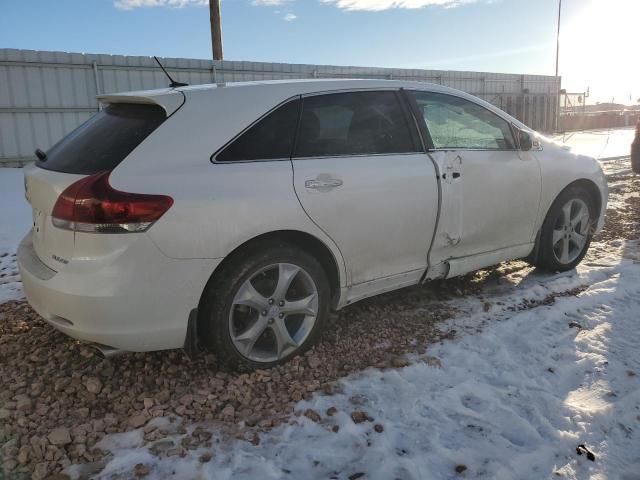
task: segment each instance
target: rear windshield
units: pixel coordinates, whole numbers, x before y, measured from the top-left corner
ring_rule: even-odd
[[[47,151],[45,161],[38,161],[37,165],[42,168],[60,172],[76,174],[93,174],[101,171],[112,170],[135,148],[159,126],[166,118],[166,113],[160,106],[143,104],[130,104],[116,103],[107,106],[69,134]]]

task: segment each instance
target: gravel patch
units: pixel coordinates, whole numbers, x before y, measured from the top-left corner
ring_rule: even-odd
[[[330,395],[337,387],[337,379],[368,367],[401,367],[406,365],[403,354],[423,350],[429,344],[448,336],[437,328],[437,323],[451,316],[453,310],[444,303],[433,300],[451,298],[444,283],[411,289],[403,295],[390,294],[360,303],[333,316],[320,344],[302,357],[297,357],[285,365],[273,369],[241,374],[219,370],[214,354],[204,354],[192,362],[180,351],[127,354],[106,360],[96,356],[91,348],[60,333],[43,321],[26,302],[12,301],[0,305],[0,421],[0,440],[3,469],[6,475],[43,478],[71,464],[99,462],[104,454],[94,446],[107,434],[127,431],[144,427],[155,417],[181,416],[183,426],[199,422],[219,422],[231,428],[231,434],[243,436],[247,428],[269,429],[286,420],[293,412],[295,403],[319,391]],[[454,288],[454,295],[470,293],[477,288],[471,280],[467,289],[460,280]],[[149,429],[144,435],[147,441],[159,440],[165,435],[161,429]],[[199,443],[205,435],[195,436],[195,443]]]

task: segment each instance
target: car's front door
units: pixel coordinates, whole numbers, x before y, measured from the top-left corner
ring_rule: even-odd
[[[432,92],[415,91],[409,93],[409,97],[414,99],[419,114],[424,120],[432,142],[431,156],[438,165],[442,178],[442,208],[440,224],[430,260],[433,265],[446,259],[470,256],[528,244],[533,240],[541,192],[541,177],[539,165],[534,155],[519,151],[509,122],[483,106],[460,97]]]
[[[304,97],[299,128],[293,158],[295,190],[304,209],[312,220],[334,240],[342,252],[352,285],[405,274],[417,280],[427,268],[427,251],[430,245],[437,218],[438,196],[436,173],[432,162],[422,150],[414,124],[397,90],[329,93]]]

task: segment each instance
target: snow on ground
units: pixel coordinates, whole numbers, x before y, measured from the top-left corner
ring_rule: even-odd
[[[633,140],[635,131],[633,127],[627,128],[609,129],[569,132],[553,136],[554,140],[571,147],[571,151],[601,159],[608,159],[630,155],[630,146]]]
[[[15,260],[15,253],[18,243],[31,227],[31,211],[24,197],[24,186],[22,169],[14,168],[0,168],[0,302],[24,297]]]
[[[107,437],[99,446],[114,453],[114,457],[97,478],[125,478],[138,462],[151,466],[150,478],[207,478],[226,479],[333,478],[400,479],[437,479],[462,478],[516,479],[568,478],[573,479],[639,479],[640,473],[640,371],[638,313],[640,302],[640,250],[637,243],[618,242],[617,247],[600,245],[598,259],[580,267],[576,273],[524,278],[516,290],[491,296],[492,308],[487,313],[478,300],[459,300],[457,306],[470,312],[442,326],[447,329],[476,332],[434,346],[404,369],[369,370],[342,380],[343,393],[330,396],[318,395],[296,407],[301,413],[311,408],[323,417],[318,424],[302,415],[289,424],[262,435],[260,445],[225,438],[214,428],[214,448],[191,451],[186,457],[155,458],[142,444],[142,436],[129,433]],[[559,297],[552,305],[543,305],[550,295],[577,288],[583,291],[576,296]],[[594,463],[576,454],[576,446],[584,444],[597,455]],[[373,419],[356,425],[349,416],[358,409]],[[516,305],[542,305],[513,313]],[[206,452],[213,458],[202,464],[198,458]],[[324,413],[333,406],[338,410],[332,417]],[[172,440],[179,445],[181,436],[177,433]],[[378,434],[373,426],[381,424],[383,431]],[[465,467],[462,476],[455,471]],[[339,426],[337,434],[330,429]]]

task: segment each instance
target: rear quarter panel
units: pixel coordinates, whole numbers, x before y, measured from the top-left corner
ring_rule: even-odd
[[[340,269],[341,287],[346,284],[344,264],[339,249],[307,216],[300,205],[293,188],[292,167],[290,160],[220,164],[210,162],[211,155],[255,120],[294,94],[285,84],[282,88],[260,89],[221,88],[217,91],[207,90],[190,92],[184,105],[115,169],[110,178],[113,188],[141,193],[155,193],[169,195],[174,199],[174,204],[164,216],[149,229],[148,235],[164,254],[172,258],[223,258],[244,242],[263,234],[280,230],[295,230],[310,234],[322,241],[332,252]]]

